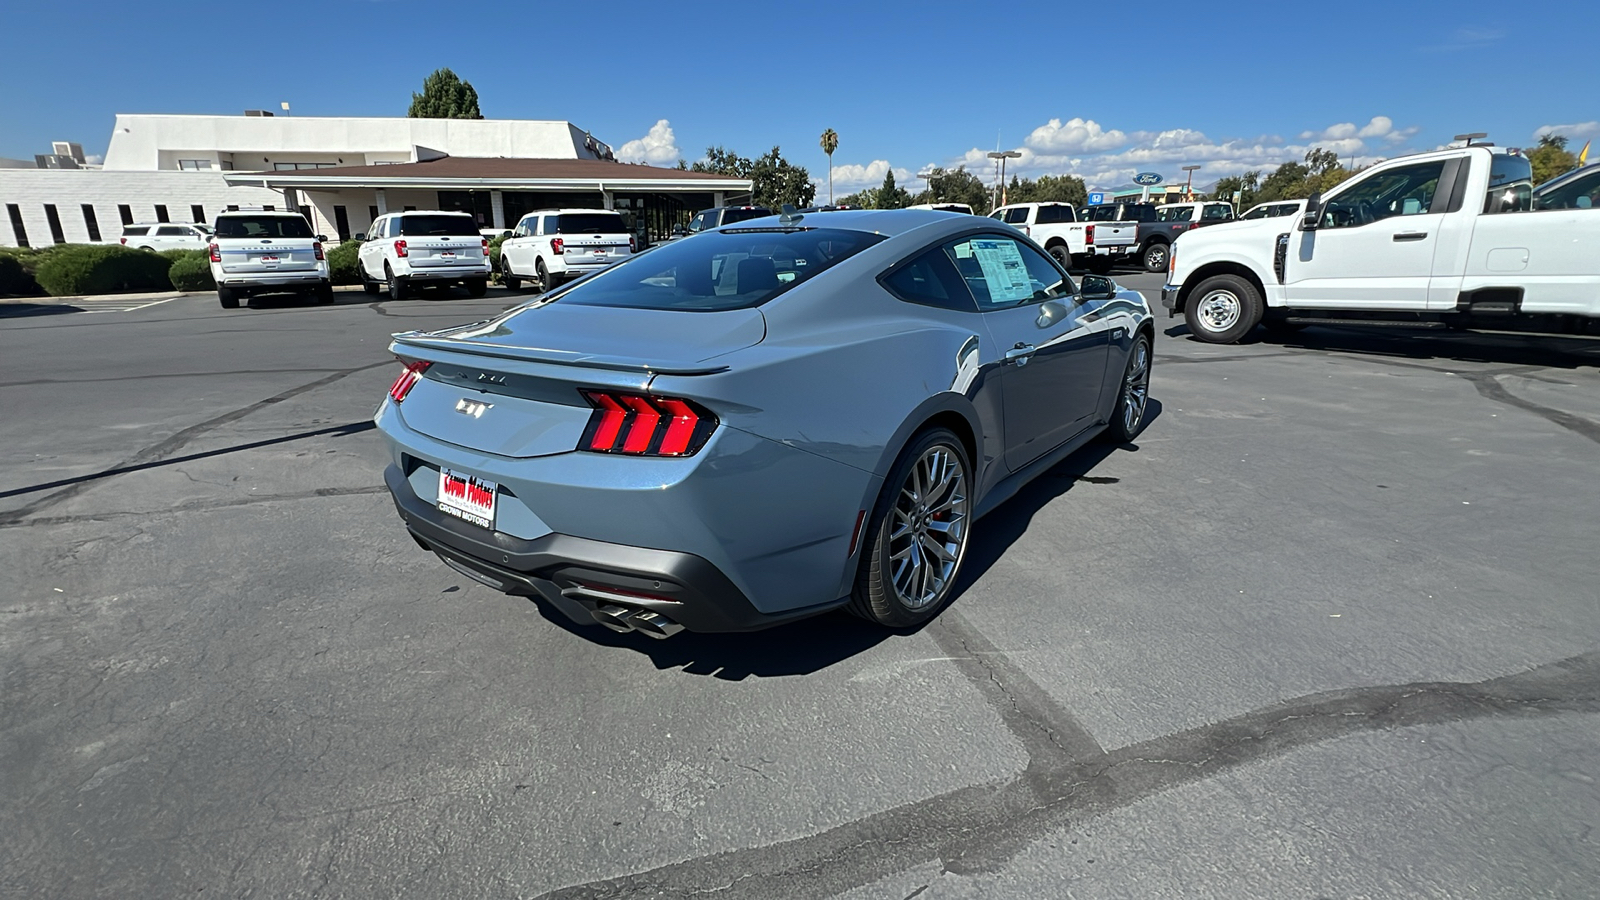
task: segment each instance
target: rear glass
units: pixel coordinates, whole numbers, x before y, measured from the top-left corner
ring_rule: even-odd
[[[884,239],[878,235],[838,229],[770,230],[752,228],[704,232],[695,238],[661,245],[614,266],[611,270],[577,284],[559,296],[555,302],[584,305],[658,310],[715,311],[755,307]]]
[[[479,237],[475,221],[471,216],[460,214],[458,215],[404,215],[400,217],[400,234],[408,236],[446,236],[455,237],[462,236]]]
[[[222,238],[313,238],[310,226],[303,217],[265,214],[218,217],[215,234]]]
[[[771,211],[764,208],[752,207],[753,208],[726,209],[723,215],[722,224],[726,225],[772,215]]]
[[[572,213],[546,217],[545,234],[624,234],[629,233],[620,215],[600,213]]]

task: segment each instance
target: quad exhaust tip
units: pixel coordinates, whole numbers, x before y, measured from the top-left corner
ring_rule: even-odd
[[[640,632],[654,639],[663,640],[673,636],[684,630],[684,626],[666,616],[651,610],[636,609],[613,604],[602,604],[593,609],[591,614],[600,625],[619,633]]]

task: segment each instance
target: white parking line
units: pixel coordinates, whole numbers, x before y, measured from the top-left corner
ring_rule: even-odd
[[[167,298],[165,299],[157,300],[140,305],[128,308],[122,311],[134,311],[143,309],[170,302],[175,298]]]

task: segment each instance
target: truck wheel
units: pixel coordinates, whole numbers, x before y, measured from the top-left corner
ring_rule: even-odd
[[[335,301],[335,295],[331,283],[327,283],[319,285],[315,292],[315,299],[317,304],[322,305],[332,305]]]
[[[1113,257],[1097,255],[1091,258],[1088,264],[1088,268],[1091,273],[1098,275],[1104,275],[1110,273],[1114,266],[1116,261]]]
[[[217,291],[219,302],[222,308],[227,309],[238,309],[240,305],[239,295],[234,290],[224,287],[219,287]]]
[[[477,298],[485,296],[487,289],[487,279],[468,279],[465,284],[470,297]]]
[[[542,259],[536,260],[536,277],[537,289],[539,293],[547,293],[555,288],[555,284]]]
[[[502,250],[501,261],[501,279],[503,286],[508,290],[513,291],[517,291],[521,288],[522,279],[514,273],[511,263]]]
[[[1048,251],[1063,268],[1070,271],[1073,267],[1073,258],[1066,244],[1058,243],[1049,247]]]
[[[385,267],[385,275],[389,299],[396,301],[405,300],[409,294],[409,286],[406,278],[396,277],[386,262]]]
[[[1168,268],[1168,248],[1166,244],[1159,242],[1151,242],[1143,252],[1143,264],[1146,271],[1154,273],[1163,272]]]
[[[380,285],[376,281],[372,280],[365,269],[365,265],[358,260],[357,264],[360,281],[364,292],[370,295],[376,295],[380,290]]]
[[[1251,331],[1261,320],[1263,313],[1263,301],[1257,289],[1247,280],[1239,276],[1223,274],[1211,277],[1200,283],[1189,297],[1185,305],[1185,320],[1191,332],[1198,340],[1209,343],[1235,343]]]

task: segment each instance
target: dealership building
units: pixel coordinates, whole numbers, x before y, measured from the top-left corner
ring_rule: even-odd
[[[304,211],[316,231],[338,241],[364,231],[379,214],[406,209],[456,209],[473,213],[482,229],[509,229],[527,211],[563,207],[615,209],[645,242],[662,238],[700,209],[748,199],[750,180],[614,161],[612,148],[566,121],[287,117],[251,110],[241,116],[119,115],[102,165],[90,166],[77,145],[57,143],[54,153],[0,165],[0,246],[117,242],[125,223],[208,222],[228,208],[267,207]]]

